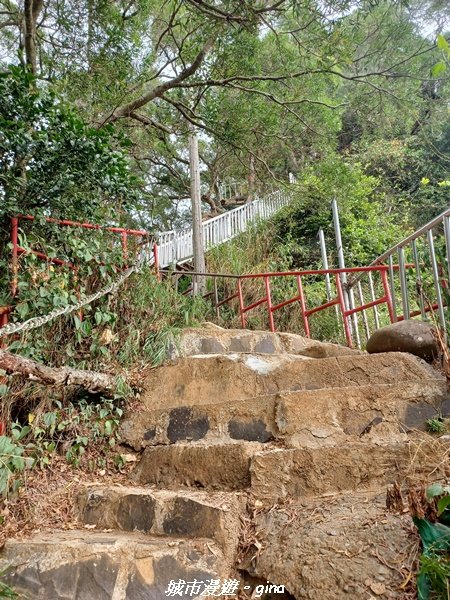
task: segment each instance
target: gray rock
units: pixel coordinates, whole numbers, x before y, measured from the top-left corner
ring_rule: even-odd
[[[374,332],[367,342],[366,350],[370,353],[393,352],[407,352],[415,355],[431,363],[438,356],[438,347],[433,334],[433,328],[429,325],[421,321],[411,320],[407,320],[398,322],[382,328]]]

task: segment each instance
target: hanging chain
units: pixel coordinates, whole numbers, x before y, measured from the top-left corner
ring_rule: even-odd
[[[0,328],[0,338],[5,335],[32,330],[46,324],[59,316],[67,315],[80,309],[105,295],[115,292],[128,278],[132,273],[140,271],[145,261],[146,257],[145,252],[142,252],[135,264],[129,267],[121,273],[118,279],[108,284],[96,292],[74,304],[59,308],[54,310],[45,316],[32,318],[22,323],[12,323]]]

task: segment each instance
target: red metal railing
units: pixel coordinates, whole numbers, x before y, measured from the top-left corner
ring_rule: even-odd
[[[35,217],[28,215],[20,215],[11,219],[12,266],[12,271],[11,292],[13,297],[17,295],[18,259],[21,254],[27,253],[31,253],[45,261],[54,264],[67,267],[71,269],[77,269],[76,265],[67,261],[57,258],[48,256],[44,253],[38,251],[26,249],[20,246],[18,240],[18,236],[20,220],[34,221]],[[141,230],[127,229],[113,226],[109,227],[96,224],[79,222],[67,220],[62,220],[46,217],[46,222],[56,224],[60,226],[81,228],[89,230],[100,230],[120,234],[121,238],[122,250],[124,260],[128,259],[128,236],[143,237],[148,237],[148,232]]]
[[[353,347],[352,330],[349,318],[353,315],[384,304],[387,309],[388,318],[391,323],[406,318],[402,315],[396,317],[388,278],[389,265],[373,265],[372,266],[341,269],[312,270],[247,274],[238,276],[218,273],[172,272],[175,276],[202,276],[207,280],[212,278],[214,285],[214,291],[210,291],[203,296],[207,298],[212,298],[217,312],[223,306],[237,300],[239,315],[242,327],[246,329],[247,321],[247,314],[261,306],[266,305],[269,328],[272,332],[276,332],[275,313],[288,305],[298,303],[303,323],[304,332],[307,337],[311,337],[310,317],[333,306],[337,306],[341,313],[345,337],[348,346]],[[364,273],[379,274],[382,294],[368,302],[362,302],[358,307],[348,308],[346,301],[341,277],[345,274],[365,274]],[[322,277],[334,275],[337,297],[318,306],[308,307],[303,284],[304,278],[310,276]],[[273,302],[274,281],[281,278],[295,278],[296,282],[297,292],[294,296],[277,303]],[[244,296],[244,286],[246,281],[262,280],[266,294],[246,306]],[[236,281],[236,287],[235,291],[219,301],[216,282],[220,279],[231,279]],[[421,311],[412,311],[408,317],[417,316]],[[411,264],[405,264],[407,270],[415,267]],[[427,307],[427,311],[436,309],[435,305]],[[394,270],[400,268],[394,265]]]
[[[284,307],[297,302],[299,303],[306,337],[310,337],[310,326],[309,319],[312,315],[337,305],[340,309],[343,320],[345,336],[349,348],[353,345],[351,330],[348,317],[356,313],[361,312],[376,305],[386,304],[391,321],[393,323],[393,311],[392,300],[388,283],[387,274],[388,266],[379,266],[371,267],[360,267],[344,269],[313,270],[273,273],[265,273],[254,275],[243,275],[238,281],[238,289],[239,307],[242,327],[246,326],[245,315],[252,309],[265,303],[267,307],[269,325],[271,332],[275,331],[274,313]],[[366,271],[379,272],[384,292],[380,298],[352,309],[346,307],[341,278],[341,275]],[[302,279],[307,276],[324,276],[327,275],[334,275],[337,293],[337,298],[315,307],[308,308],[303,286]],[[272,303],[271,280],[281,277],[295,277],[297,282],[298,294],[277,304]],[[242,282],[249,279],[264,279],[266,295],[262,298],[248,306],[244,306],[242,288]]]
[[[34,221],[37,219],[30,215],[21,215],[11,218],[11,242],[12,246],[11,257],[11,294],[14,299],[17,295],[18,291],[19,261],[19,257],[24,254],[33,254],[43,261],[56,265],[66,267],[72,270],[78,269],[79,265],[73,263],[56,257],[52,257],[42,252],[36,250],[23,248],[19,243],[19,228],[21,220],[28,221]],[[128,241],[130,236],[136,238],[144,238],[149,237],[149,233],[144,230],[140,230],[130,229],[112,226],[104,226],[97,224],[46,217],[46,222],[55,224],[62,227],[80,228],[92,231],[107,231],[121,236],[122,255],[125,262],[129,259],[129,248]],[[0,307],[0,328],[8,323],[9,315],[13,308],[12,306]],[[153,249],[155,271],[159,278],[158,248],[155,243]]]

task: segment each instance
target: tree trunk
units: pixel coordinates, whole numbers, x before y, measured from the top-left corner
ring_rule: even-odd
[[[26,64],[32,73],[36,75],[37,69],[36,37],[36,27],[38,18],[43,6],[43,0],[24,0],[25,50]]]
[[[102,393],[106,395],[113,395],[115,388],[115,379],[112,375],[91,371],[74,369],[69,367],[52,368],[41,364],[33,360],[0,349],[0,368],[9,374],[13,373],[23,375],[47,385],[66,386],[80,386],[90,393]]]

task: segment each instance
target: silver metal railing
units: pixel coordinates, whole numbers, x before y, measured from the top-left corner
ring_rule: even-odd
[[[394,312],[394,321],[419,317],[425,320],[433,319],[447,336],[448,307],[450,303],[450,208],[449,208],[389,249],[372,262],[370,266],[387,264],[389,268],[389,284]],[[371,274],[367,275],[363,273],[349,279],[347,287],[360,297],[364,288],[371,298],[375,297],[375,285]],[[386,313],[382,314],[376,306],[372,308],[373,316],[369,319],[366,310],[363,314],[366,339],[374,330],[391,322]]]

